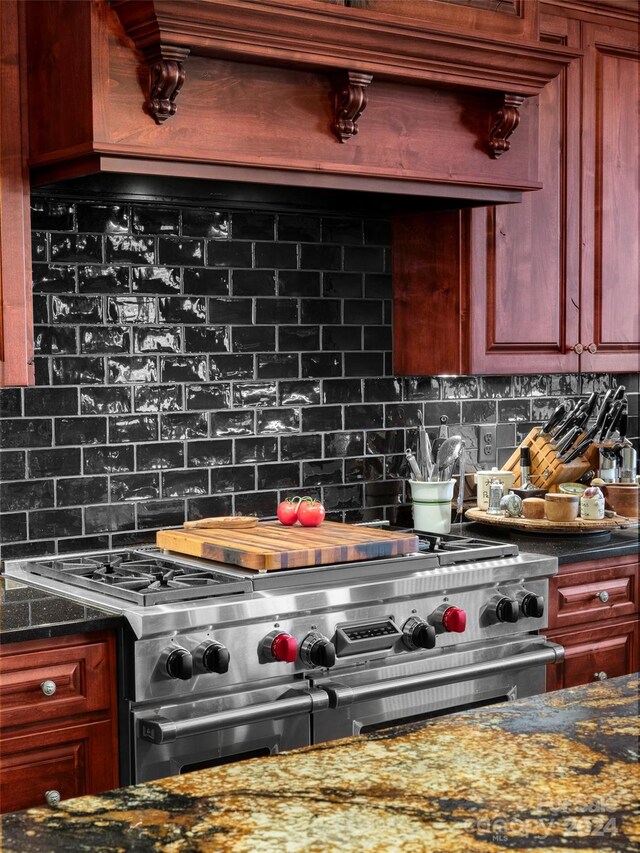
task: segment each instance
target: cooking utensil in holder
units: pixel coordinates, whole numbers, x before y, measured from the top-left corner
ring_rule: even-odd
[[[594,466],[589,458],[593,447],[586,454],[578,457],[570,463],[563,463],[560,459],[555,447],[548,435],[541,435],[539,428],[534,428],[526,437],[522,443],[530,448],[531,462],[530,478],[535,487],[547,489],[554,485],[566,482],[574,482]],[[502,467],[503,470],[512,471],[515,477],[514,485],[515,489],[521,486],[520,466],[520,446]]]

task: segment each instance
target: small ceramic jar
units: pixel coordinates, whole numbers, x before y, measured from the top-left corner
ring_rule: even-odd
[[[580,499],[580,516],[586,520],[602,520],[605,516],[605,503],[603,494],[598,490],[598,494],[587,497],[583,495]]]

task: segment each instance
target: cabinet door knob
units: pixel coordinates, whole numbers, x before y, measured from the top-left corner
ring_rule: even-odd
[[[576,354],[580,355],[584,351],[584,347],[582,344],[578,343],[573,346],[573,350]]]
[[[40,685],[42,693],[46,696],[51,696],[56,693],[57,687],[56,683],[52,680],[44,680]]]
[[[599,672],[594,673],[594,678],[601,681],[605,680],[609,677],[605,671],[601,671]]]
[[[591,343],[585,348],[587,349],[589,353],[593,354],[597,352],[597,346],[595,343]]]
[[[609,599],[609,594],[606,590],[602,590],[604,591],[599,592],[596,597],[603,603],[606,603]]]
[[[55,790],[50,790],[45,792],[45,800],[48,805],[51,806],[57,805],[61,800],[61,796],[59,791]]]

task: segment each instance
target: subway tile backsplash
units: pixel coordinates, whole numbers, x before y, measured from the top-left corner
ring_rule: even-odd
[[[137,544],[152,540],[158,527],[180,525],[185,519],[235,513],[272,516],[280,498],[301,492],[322,498],[331,518],[350,521],[383,517],[409,524],[404,448],[415,444],[415,427],[424,421],[436,435],[442,414],[466,438],[472,458],[477,458],[478,425],[497,423],[498,463],[503,463],[528,431],[549,416],[560,396],[576,397],[623,382],[630,392],[630,436],[638,437],[638,377],[583,375],[472,377],[395,377],[392,366],[392,299],[388,219],[341,215],[122,201],[107,202],[38,196],[32,202],[36,388],[0,390],[0,537],[3,559]]]

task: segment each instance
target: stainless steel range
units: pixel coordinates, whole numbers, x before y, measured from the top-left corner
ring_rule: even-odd
[[[257,573],[148,548],[9,562],[5,573],[37,586],[123,614],[129,627],[122,654],[121,720],[123,784],[150,780],[215,764],[319,742],[460,709],[545,691],[545,665],[562,660],[563,650],[537,633],[546,626],[547,579],[557,572],[556,559],[519,553],[516,546],[451,536],[419,535],[417,552],[405,556],[277,572]]]

